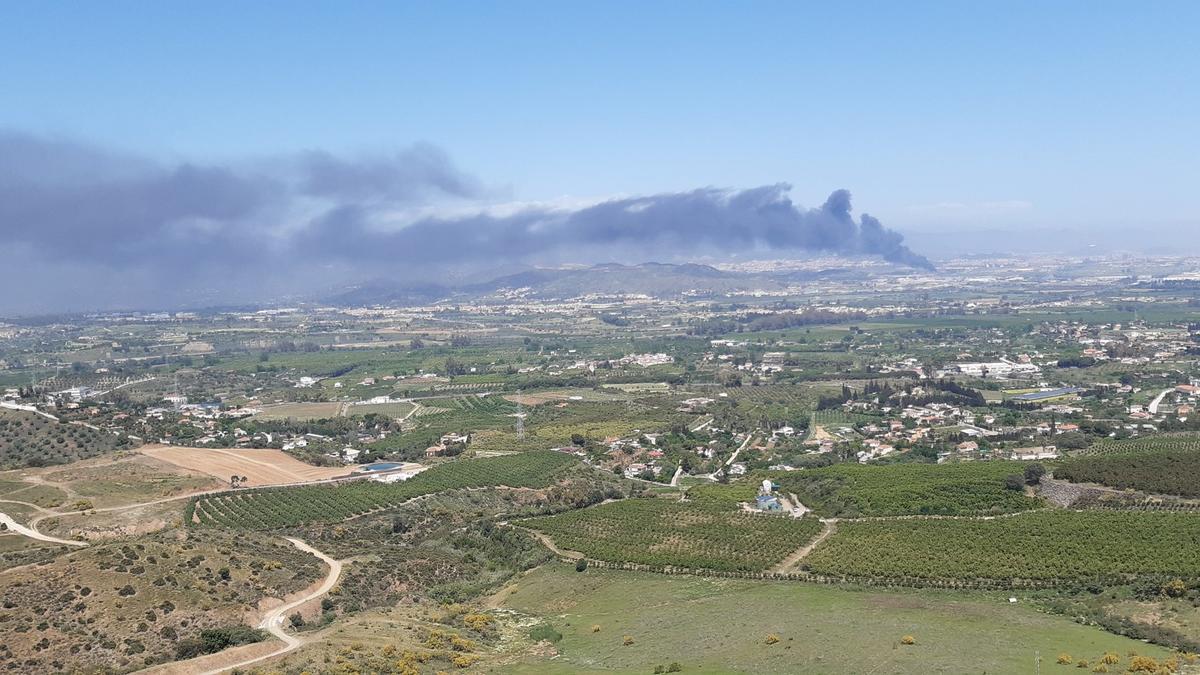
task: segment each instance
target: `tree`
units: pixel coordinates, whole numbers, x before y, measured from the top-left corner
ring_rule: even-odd
[[[1025,483],[1023,477],[1018,474],[1011,474],[1005,477],[1005,488],[1009,490],[1020,491],[1024,489]]]
[[[588,565],[587,560],[580,558],[576,563],[575,568],[577,572],[583,572],[587,569]]]
[[[1029,485],[1035,485],[1039,484],[1042,478],[1046,473],[1045,467],[1039,463],[1034,463],[1026,466],[1024,472],[1025,482]]]
[[[299,612],[295,612],[289,616],[289,621],[290,625],[294,628],[299,628],[305,625],[305,621],[303,617]]]

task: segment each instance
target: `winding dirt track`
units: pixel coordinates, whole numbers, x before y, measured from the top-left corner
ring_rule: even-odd
[[[40,533],[36,530],[21,524],[17,522],[7,514],[0,512],[0,522],[6,525],[9,531],[18,533],[30,538],[51,543],[73,546],[88,546],[86,542],[63,539]]]
[[[303,597],[269,611],[259,626],[284,642],[284,646],[273,652],[204,672],[200,675],[216,675],[232,670],[242,668],[283,655],[296,649],[305,643],[303,639],[289,634],[284,629],[284,623],[289,612],[314,599],[321,597],[330,591],[340,579],[343,563],[310,546],[298,538],[284,537],[295,546],[319,558],[329,566],[329,571],[324,581],[317,589]]]

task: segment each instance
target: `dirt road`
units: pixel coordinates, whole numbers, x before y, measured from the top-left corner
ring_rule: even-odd
[[[325,595],[334,587],[340,578],[342,570],[342,562],[334,559],[296,538],[286,537],[294,546],[319,558],[329,566],[329,571],[325,580],[315,591],[300,598],[269,611],[259,626],[283,642],[284,646],[273,652],[204,672],[200,675],[215,675],[242,668],[285,654],[298,648],[305,642],[302,638],[287,633],[284,628],[288,614],[305,603]]]
[[[52,543],[74,546],[88,546],[86,542],[62,539],[48,535],[43,534],[31,528],[17,522],[8,515],[4,513],[0,513],[0,522],[7,526],[8,531],[15,532],[34,539]]]
[[[821,533],[806,545],[790,554],[771,569],[770,572],[775,573],[786,573],[792,570],[802,559],[806,557],[821,543],[836,531],[837,519],[822,520],[824,527]]]

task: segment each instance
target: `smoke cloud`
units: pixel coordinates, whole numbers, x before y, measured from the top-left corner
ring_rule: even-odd
[[[32,304],[75,298],[102,305],[174,300],[201,287],[217,292],[234,285],[249,295],[319,282],[354,281],[394,270],[396,266],[441,264],[447,267],[560,259],[588,262],[601,261],[605,251],[637,249],[651,258],[667,259],[702,251],[819,251],[852,255],[873,255],[903,265],[930,269],[929,261],[904,246],[902,237],[865,213],[856,221],[852,215],[849,191],[836,190],[820,208],[804,209],[790,202],[786,183],[743,190],[704,188],[686,192],[616,199],[581,208],[524,207],[501,214],[488,207],[490,193],[478,179],[458,169],[443,151],[423,143],[389,154],[344,157],[320,150],[232,163],[160,162],[79,143],[0,131],[0,263],[39,280],[25,297]],[[121,280],[98,289],[95,279]]]
[[[890,262],[932,270],[930,261],[905,247],[900,233],[885,229],[877,219],[865,214],[856,222],[850,212],[850,192],[837,189],[820,208],[806,209],[795,206],[787,196],[790,186],[779,184],[740,191],[705,188],[687,192],[612,200],[573,211],[532,208],[499,218],[485,214],[468,217],[423,219],[396,231],[373,230],[371,212],[354,206],[332,209],[298,237],[305,249],[320,249],[328,254],[360,259],[376,256],[409,260],[431,256],[456,260],[525,259],[546,252],[559,252],[573,248],[587,250],[631,246],[660,251],[665,258],[681,251],[718,250],[729,252],[757,249],[821,251],[853,255],[877,255]]]

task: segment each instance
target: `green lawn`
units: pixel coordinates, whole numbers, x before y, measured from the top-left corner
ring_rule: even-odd
[[[1009,605],[1006,595],[936,591],[891,591],[854,589],[794,583],[715,579],[593,569],[580,574],[571,566],[554,562],[525,576],[502,602],[505,607],[546,618],[564,637],[557,645],[560,655],[552,661],[533,657],[496,670],[505,673],[652,673],[655,666],[678,662],[686,673],[953,673],[1035,673],[1035,657],[1040,651],[1043,673],[1091,672],[1054,664],[1059,653],[1095,661],[1106,649],[1122,654],[1122,665],[1111,672],[1123,672],[1130,651],[1162,658],[1167,650],[1075,623],[1064,617],[1039,613],[1024,601]],[[778,644],[766,645],[769,632],[780,636]],[[899,644],[904,635],[913,635],[916,645]],[[622,645],[626,634],[634,639],[631,646]]]

